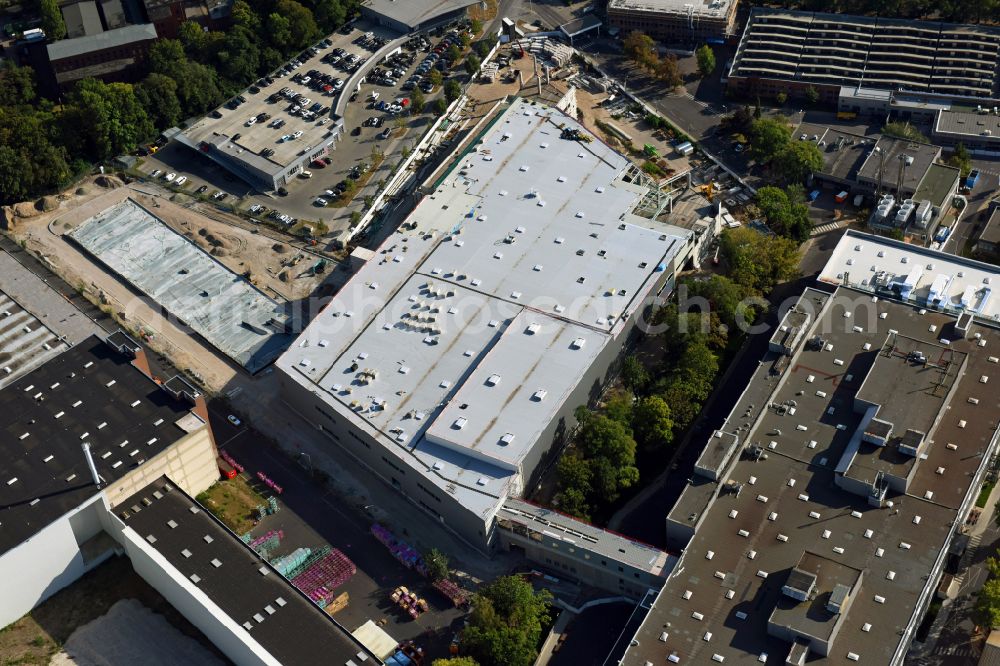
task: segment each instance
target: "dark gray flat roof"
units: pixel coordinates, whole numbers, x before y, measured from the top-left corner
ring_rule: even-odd
[[[236,623],[246,628],[256,641],[284,666],[314,666],[319,663],[340,666],[352,661],[357,666],[381,663],[328,614],[308,600],[274,569],[166,477],[162,477],[115,507],[115,513],[143,539],[159,552],[179,573],[190,580],[215,604]]]
[[[50,60],[55,61],[96,51],[114,48],[137,42],[155,40],[157,36],[156,29],[153,24],[126,25],[127,26],[93,35],[61,40],[48,45],[47,49]]]
[[[99,474],[108,482],[120,478],[146,460],[152,458],[189,432],[192,424],[189,403],[174,398],[129,363],[131,359],[115,351],[94,336],[34,370],[0,392],[0,555],[97,494],[82,451],[82,442],[89,442]]]
[[[941,151],[940,147],[882,135],[873,148],[884,152],[884,159],[880,159],[879,154],[869,146],[868,156],[858,171],[858,178],[874,182],[878,182],[880,165],[882,169],[883,187],[895,190],[899,180],[901,156],[912,157],[912,161],[903,171],[903,187],[915,191]]]
[[[765,400],[767,405],[795,404],[795,414],[768,407],[743,440],[764,446],[767,460],[737,459],[722,479],[743,483],[742,493],[717,496],[622,661],[628,666],[663,663],[673,653],[684,664],[709,664],[716,653],[728,663],[755,663],[762,651],[781,661],[792,645],[767,635],[767,623],[773,609],[787,603],[779,590],[806,550],[852,569],[866,571],[828,658],[818,660],[825,664],[853,664],[847,652],[859,654],[861,663],[887,664],[897,649],[932,570],[959,515],[958,508],[972,491],[970,484],[989,453],[995,430],[992,416],[1000,411],[1000,395],[986,391],[980,377],[996,374],[997,365],[988,360],[1000,345],[1000,331],[977,323],[973,330],[982,337],[951,341],[950,347],[969,359],[925,446],[926,458],[916,460],[906,497],[891,494],[895,508],[882,510],[836,486],[834,468],[862,420],[852,401],[890,329],[933,345],[952,325],[955,316],[922,309],[841,287],[817,324],[827,344],[818,351],[802,350],[785,371],[782,382]],[[674,510],[673,516],[688,502],[703,502],[717,484],[689,486]],[[767,381],[769,367],[762,364],[750,384]],[[892,398],[905,401],[910,397],[902,390]],[[878,379],[890,387],[892,374]]]

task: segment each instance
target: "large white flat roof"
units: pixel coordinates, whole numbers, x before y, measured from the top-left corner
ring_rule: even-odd
[[[560,112],[519,100],[506,111],[433,194],[424,198],[398,232],[387,240],[279,360],[279,366],[350,422],[367,425],[386,446],[399,446],[440,486],[459,484],[481,497],[503,497],[519,484],[522,463],[600,353],[624,329],[626,320],[656,284],[658,275],[687,239],[622,220],[640,199],[642,189],[620,179],[629,162],[596,139],[589,144],[560,138],[561,125],[583,128]]]
[[[930,249],[856,231],[849,230],[841,239],[818,278],[822,282],[841,285],[845,283],[867,290],[873,289],[872,281],[881,271],[893,275],[900,281],[910,279],[912,290],[910,299],[922,304],[930,297],[940,297],[939,307],[954,310],[966,309],[976,312],[979,316],[993,320],[1000,320],[1000,297],[993,293],[1000,285],[1000,268],[989,264]]]

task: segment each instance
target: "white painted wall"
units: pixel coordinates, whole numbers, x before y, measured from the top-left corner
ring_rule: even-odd
[[[230,618],[203,592],[182,574],[131,528],[126,526],[113,514],[107,514],[108,524],[114,524],[109,532],[122,544],[136,572],[159,593],[231,660],[238,666],[282,666],[280,662],[255,641],[245,629]]]
[[[73,582],[108,556],[85,563],[79,546],[101,530],[100,513],[104,512],[103,496],[95,494],[91,499],[40,531],[34,536],[0,557],[0,575],[2,582],[0,597],[0,628],[17,620],[53,594]]]

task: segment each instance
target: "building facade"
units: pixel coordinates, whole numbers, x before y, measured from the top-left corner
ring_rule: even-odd
[[[714,0],[698,3],[687,3],[680,0],[609,0],[607,8],[608,24],[624,33],[640,31],[666,43],[693,46],[703,43],[722,43],[734,34],[738,0]]]
[[[402,227],[405,232],[390,237],[278,361],[283,398],[307,422],[364,465],[373,475],[475,547],[486,552],[497,547],[496,517],[506,499],[521,496],[534,482],[539,469],[574,426],[574,408],[591,402],[616,368],[622,350],[647,307],[647,299],[673,289],[674,276],[694,248],[692,233],[629,215],[647,190],[622,177],[635,167],[604,144],[559,137],[564,125],[586,131],[558,110],[518,100],[481,136],[480,148],[416,207]],[[582,221],[587,218],[619,220],[602,232]]]

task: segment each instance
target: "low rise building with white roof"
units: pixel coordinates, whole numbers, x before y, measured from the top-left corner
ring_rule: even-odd
[[[632,214],[648,192],[628,160],[601,142],[561,139],[563,126],[587,131],[557,110],[518,99],[490,126],[472,151],[459,157],[456,166],[307,328],[278,362],[286,402],[341,446],[331,457],[351,453],[376,475],[477,548],[495,547],[495,516],[506,498],[521,496],[547,454],[573,428],[573,409],[595,398],[649,300],[671,290],[675,273],[691,253],[692,233]]]

